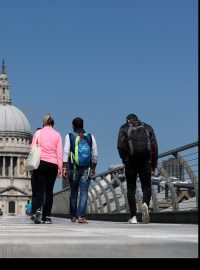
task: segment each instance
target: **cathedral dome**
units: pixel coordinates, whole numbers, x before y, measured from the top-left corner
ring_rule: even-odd
[[[6,104],[7,105],[1,104],[0,105],[0,131],[13,132],[31,133],[31,131],[29,123],[25,115],[16,107],[15,106]]]

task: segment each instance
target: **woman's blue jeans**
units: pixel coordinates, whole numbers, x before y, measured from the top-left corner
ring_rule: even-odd
[[[70,170],[69,178],[69,182],[71,191],[70,196],[70,214],[71,218],[74,217],[78,218],[83,217],[85,217],[86,212],[88,195],[88,191],[91,179],[90,177],[89,168],[78,168],[74,171],[75,170]],[[78,192],[80,188],[79,199],[78,196]]]

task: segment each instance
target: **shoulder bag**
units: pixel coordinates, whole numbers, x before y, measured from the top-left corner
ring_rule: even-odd
[[[39,167],[40,161],[41,151],[39,145],[39,140],[40,130],[38,130],[36,134],[36,139],[35,143],[32,147],[30,151],[29,155],[25,163],[25,170],[27,171],[31,171],[37,169]]]

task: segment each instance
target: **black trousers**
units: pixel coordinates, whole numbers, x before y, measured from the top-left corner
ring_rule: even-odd
[[[149,208],[149,205],[151,197],[151,166],[150,162],[140,162],[132,160],[129,160],[129,161],[125,163],[125,172],[127,184],[127,195],[131,217],[131,218],[136,215],[137,208],[136,207],[136,201],[135,197],[136,189],[136,182],[138,175],[140,180],[143,194],[143,203],[145,202]]]
[[[35,202],[33,206],[33,214],[35,214],[37,209],[41,209],[43,200],[44,194],[46,195],[45,203],[43,206],[42,216],[50,216],[53,202],[53,189],[58,172],[58,165],[56,164],[44,161],[41,161],[39,166],[38,169],[33,171],[34,184],[35,188],[34,193]]]

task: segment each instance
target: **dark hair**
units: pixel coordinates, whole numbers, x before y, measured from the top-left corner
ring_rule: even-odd
[[[76,117],[78,118],[73,119],[72,124],[74,128],[75,129],[79,128],[83,128],[83,119],[80,118],[80,117]]]
[[[136,121],[138,120],[138,117],[134,114],[129,114],[126,119],[127,123],[131,120]]]

